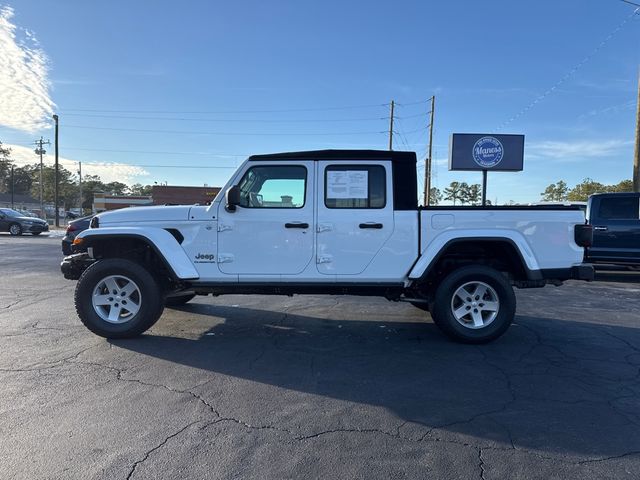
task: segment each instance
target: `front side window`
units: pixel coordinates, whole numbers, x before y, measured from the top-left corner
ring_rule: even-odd
[[[302,208],[305,203],[307,169],[303,166],[264,165],[252,167],[246,172],[239,184],[240,194],[240,206],[246,208]]]
[[[638,198],[629,196],[630,197],[616,197],[602,198],[600,201],[599,214],[599,218],[611,220],[638,220],[640,217],[640,211],[639,200]]]
[[[380,165],[332,165],[325,168],[325,204],[326,208],[363,209],[380,209],[386,207],[386,175],[385,168]]]

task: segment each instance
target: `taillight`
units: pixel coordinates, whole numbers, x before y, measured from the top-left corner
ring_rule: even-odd
[[[576,244],[582,247],[588,247],[592,246],[593,240],[593,230],[591,225],[587,224],[582,224],[574,226],[574,238]]]
[[[77,228],[73,223],[72,223],[70,223],[67,228],[66,231],[68,233],[72,232],[78,229]]]

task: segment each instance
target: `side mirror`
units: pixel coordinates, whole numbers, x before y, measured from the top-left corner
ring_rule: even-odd
[[[240,204],[241,197],[240,196],[240,190],[238,186],[234,185],[227,190],[225,195],[226,203],[226,210],[230,212],[234,212],[236,210],[236,206]]]

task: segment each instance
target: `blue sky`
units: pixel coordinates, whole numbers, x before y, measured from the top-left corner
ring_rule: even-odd
[[[52,140],[48,114],[58,112],[61,124],[60,153],[66,159],[83,162],[83,171],[129,182],[220,186],[247,154],[326,148],[387,148],[388,101],[398,101],[395,149],[414,149],[423,160],[426,148],[427,98],[436,95],[434,184],[443,189],[451,180],[480,182],[480,174],[447,171],[448,140],[452,132],[491,132],[526,134],[525,170],[521,173],[494,173],[489,180],[489,199],[535,202],[546,185],[562,178],[571,185],[588,176],[607,184],[631,177],[638,70],[640,63],[640,15],[630,18],[635,8],[616,0],[433,2],[188,1],[91,2],[72,0],[57,2],[27,1],[5,3],[4,28],[14,28],[17,49],[0,42],[0,63],[13,64],[20,52],[32,53],[26,62],[37,71],[10,76],[5,64],[0,95],[13,100],[12,107],[0,107],[0,141],[13,145],[21,164],[29,160],[27,146],[41,135]],[[21,91],[6,87],[16,81]]]

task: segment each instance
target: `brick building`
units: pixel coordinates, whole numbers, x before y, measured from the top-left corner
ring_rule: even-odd
[[[107,194],[100,192],[94,192],[93,212],[98,213],[108,210],[114,210],[129,207],[148,206],[153,204],[151,196],[141,196],[115,195]]]
[[[192,204],[209,205],[221,189],[218,187],[203,187],[181,186],[159,185],[152,186],[152,197],[154,205]]]

